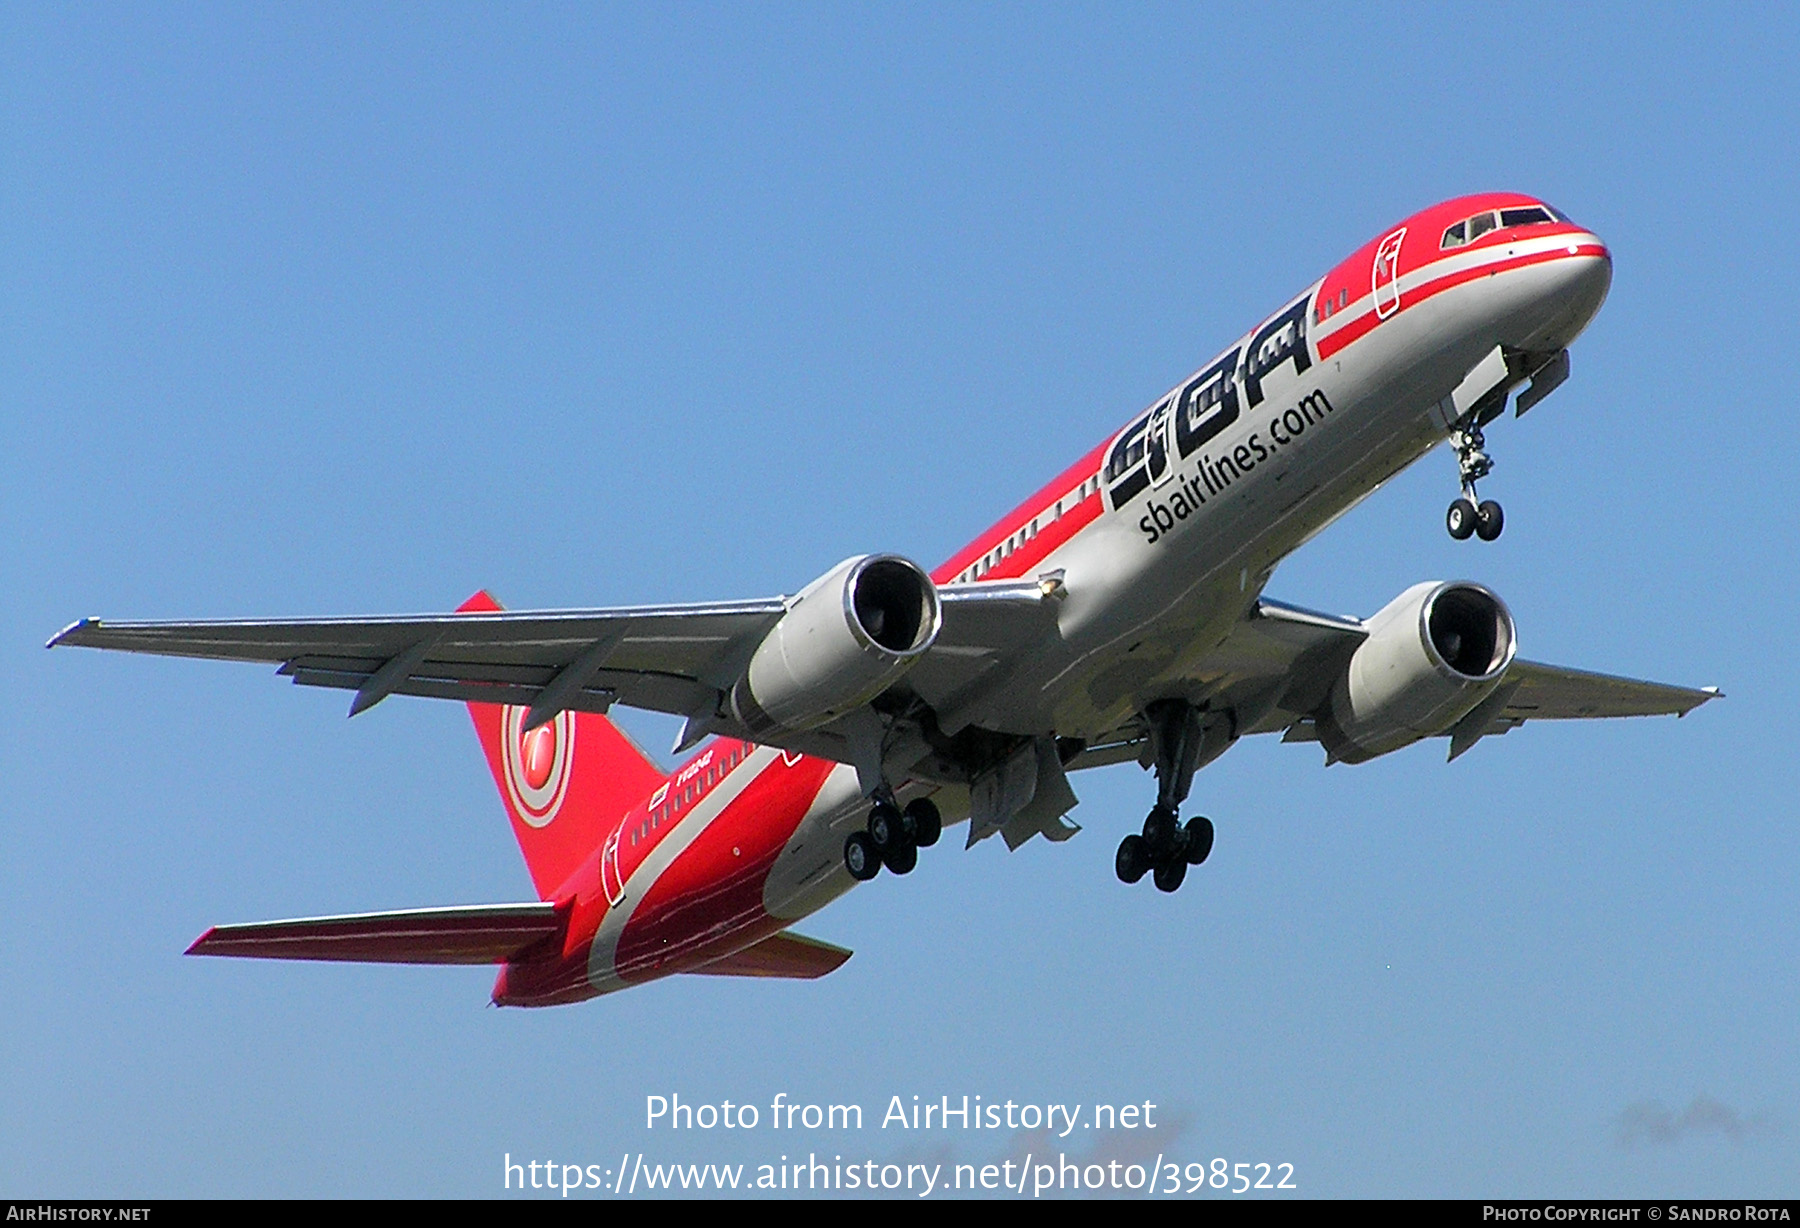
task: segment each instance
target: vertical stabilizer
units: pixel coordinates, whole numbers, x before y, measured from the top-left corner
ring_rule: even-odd
[[[467,706],[539,897],[548,900],[598,848],[620,817],[664,780],[664,773],[604,714],[566,711],[527,734],[523,729],[525,706],[471,703]],[[459,607],[459,612],[493,611],[501,608],[487,592],[480,592]]]

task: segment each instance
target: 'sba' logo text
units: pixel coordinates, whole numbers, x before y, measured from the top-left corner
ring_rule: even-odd
[[[1113,509],[1120,509],[1150,487],[1161,487],[1173,476],[1177,463],[1188,460],[1238,420],[1242,411],[1257,409],[1269,395],[1264,383],[1281,368],[1290,363],[1294,377],[1303,374],[1313,365],[1306,328],[1313,295],[1310,290],[1257,329],[1246,343],[1225,353],[1125,428],[1113,442],[1103,473]]]

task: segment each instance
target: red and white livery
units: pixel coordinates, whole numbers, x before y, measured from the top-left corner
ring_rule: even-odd
[[[816,978],[850,955],[787,928],[863,880],[910,871],[947,825],[966,823],[965,847],[998,833],[1008,845],[1074,835],[1072,772],[1132,759],[1155,772],[1156,804],[1117,847],[1117,877],[1173,892],[1213,848],[1212,822],[1179,814],[1196,771],[1248,734],[1320,743],[1329,761],[1360,762],[1428,737],[1448,737],[1450,758],[1527,720],[1684,713],[1718,693],[1572,671],[1519,658],[1514,617],[1495,592],[1468,581],[1418,583],[1366,620],[1307,611],[1261,595],[1278,562],[1405,466],[1446,441],[1457,457],[1460,490],[1445,519],[1453,537],[1493,539],[1504,526],[1499,505],[1476,492],[1491,467],[1483,431],[1511,402],[1522,415],[1568,377],[1568,347],[1600,308],[1611,282],[1610,253],[1595,235],[1531,196],[1491,193],[1444,202],[1390,227],[1166,393],[932,573],[893,553],[848,558],[791,597],[680,606],[509,613],[481,593],[453,614],[408,617],[169,623],[76,622],[50,643],[272,663],[297,683],[353,690],[352,715],[395,693],[466,701],[539,897],[538,901],[217,926],[189,948],[193,954],[502,965],[492,998],[502,1006],[569,1003],[673,973]],[[684,716],[680,766],[666,774],[605,715],[614,703]]]

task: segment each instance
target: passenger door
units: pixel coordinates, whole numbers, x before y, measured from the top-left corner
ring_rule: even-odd
[[[1379,319],[1385,319],[1398,310],[1400,303],[1400,255],[1407,228],[1402,227],[1382,240],[1377,249],[1372,266],[1372,289],[1376,313]]]
[[[600,869],[601,883],[610,907],[617,906],[626,897],[619,865],[619,853],[620,831],[614,831],[608,838],[603,848]]]

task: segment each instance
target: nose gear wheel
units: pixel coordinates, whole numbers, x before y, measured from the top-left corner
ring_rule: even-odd
[[[1491,473],[1494,464],[1485,451],[1485,439],[1478,425],[1470,425],[1451,430],[1449,440],[1457,457],[1462,495],[1451,503],[1446,514],[1446,528],[1452,538],[1460,541],[1476,535],[1486,542],[1500,537],[1504,522],[1501,505],[1494,500],[1478,501],[1476,482]]]

